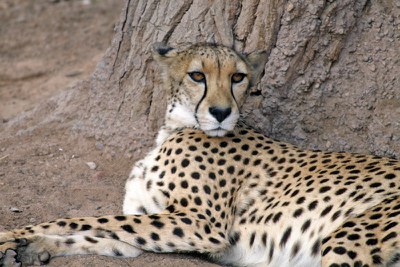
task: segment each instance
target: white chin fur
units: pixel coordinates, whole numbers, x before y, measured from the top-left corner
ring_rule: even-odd
[[[205,134],[209,135],[207,136],[216,137],[222,137],[226,135],[227,131],[222,129],[218,129],[214,130],[204,130]]]

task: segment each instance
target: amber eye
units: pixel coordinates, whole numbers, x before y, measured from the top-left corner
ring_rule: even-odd
[[[238,83],[242,82],[245,77],[246,77],[246,74],[242,73],[234,73],[231,78],[232,83]]]
[[[198,82],[198,83],[203,82],[205,81],[205,77],[204,73],[200,72],[192,72],[188,73],[188,74],[193,81]]]

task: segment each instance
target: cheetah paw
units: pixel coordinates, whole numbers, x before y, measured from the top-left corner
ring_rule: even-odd
[[[0,267],[21,267],[31,265],[43,265],[47,264],[50,260],[51,256],[49,252],[44,249],[40,247],[40,236],[33,236],[28,239],[26,238],[15,239],[14,241],[3,243],[0,247]]]

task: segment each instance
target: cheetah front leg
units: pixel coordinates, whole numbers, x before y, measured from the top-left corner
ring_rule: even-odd
[[[224,249],[228,244],[224,231],[217,231],[214,226],[204,219],[199,219],[184,212],[175,212],[153,215],[104,216],[99,218],[89,217],[83,218],[63,219],[53,222],[31,227],[28,234],[24,229],[14,231],[4,235],[6,239],[1,239],[0,252],[2,266],[13,266],[11,262],[21,262],[22,266],[36,264],[45,264],[53,257],[69,255],[86,254],[94,254],[124,257],[137,257],[143,250],[155,252],[183,252],[196,251],[202,253],[215,253]],[[47,229],[42,231],[45,224]]]
[[[73,255],[94,254],[108,256],[113,256],[136,257],[140,255],[142,251],[124,242],[107,238],[91,237],[86,235],[80,234],[66,236],[37,234],[17,239],[13,241],[7,242],[0,246],[0,250],[4,253],[3,257],[0,261],[1,265],[6,267],[10,266],[43,265],[48,263],[52,257],[61,256]]]

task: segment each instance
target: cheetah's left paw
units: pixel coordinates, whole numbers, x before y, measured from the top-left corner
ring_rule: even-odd
[[[44,242],[44,238],[40,236],[29,236],[31,237],[17,239],[0,245],[0,266],[5,267],[17,267],[31,265],[42,265],[46,264],[50,261],[51,257],[50,253],[45,249]]]

